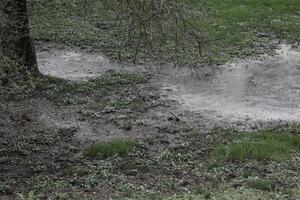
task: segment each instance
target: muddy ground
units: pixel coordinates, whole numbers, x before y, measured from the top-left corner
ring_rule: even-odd
[[[189,111],[202,113],[218,120],[228,119],[232,122],[241,120],[260,121],[276,121],[299,122],[300,89],[299,75],[300,77],[300,50],[285,44],[280,44],[274,55],[262,55],[261,57],[244,60],[238,60],[221,66],[196,68],[178,67],[168,65],[162,66],[131,66],[109,61],[100,52],[72,47],[52,45],[44,46],[38,54],[41,72],[48,75],[73,80],[83,80],[103,74],[108,71],[124,72],[147,73],[156,77],[151,80],[151,86],[156,87],[160,91],[159,94],[167,99],[177,101],[180,106],[182,111]]]
[[[42,89],[31,97],[21,100],[0,103],[1,171],[0,193],[3,199],[16,199],[16,193],[26,194],[33,190],[41,195],[40,198],[73,199],[102,199],[130,197],[140,199],[142,195],[158,195],[169,196],[176,192],[191,192],[196,188],[205,186],[223,180],[235,189],[244,184],[237,178],[244,172],[245,164],[234,162],[229,169],[216,174],[210,172],[205,164],[216,142],[227,141],[227,133],[235,133],[242,130],[256,130],[260,128],[273,127],[287,129],[291,126],[300,123],[300,50],[284,44],[280,45],[273,56],[267,55],[256,58],[232,62],[222,66],[212,66],[199,69],[167,65],[163,66],[135,66],[111,61],[99,52],[85,47],[77,47],[51,43],[39,43],[37,46],[40,71],[46,75],[73,81],[77,81],[76,93],[59,84],[54,84],[53,88]],[[91,160],[83,156],[84,149],[93,143],[109,141],[118,138],[136,139],[139,144],[138,151],[127,158],[114,157],[107,160]],[[280,166],[270,173],[268,165],[256,167],[261,171],[261,177],[267,177],[280,172],[285,166]],[[101,85],[93,85],[93,90],[87,89],[90,78],[106,77]],[[287,181],[280,183],[285,190],[298,185]],[[180,155],[189,156],[184,159]],[[58,92],[52,95],[53,90]],[[295,170],[296,176],[299,171]]]

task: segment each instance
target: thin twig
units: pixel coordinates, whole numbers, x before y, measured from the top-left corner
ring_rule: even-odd
[[[170,112],[171,115],[174,116],[174,117],[176,121],[180,121],[180,117],[179,119],[174,113]]]

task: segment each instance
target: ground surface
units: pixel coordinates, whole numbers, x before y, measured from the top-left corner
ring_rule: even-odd
[[[48,87],[42,85],[35,98],[2,104],[1,122],[2,126],[2,164],[1,168],[3,185],[1,190],[5,194],[14,194],[18,192],[28,195],[31,190],[39,198],[47,198],[106,199],[110,198],[157,199],[166,197],[183,199],[188,198],[200,199],[205,198],[232,198],[239,199],[239,194],[249,199],[260,198],[296,199],[298,197],[299,159],[297,152],[292,159],[281,162],[269,160],[264,166],[258,161],[236,162],[216,162],[214,157],[216,145],[226,144],[240,135],[242,130],[254,130],[266,128],[289,135],[300,134],[297,125],[299,121],[299,93],[297,88],[299,72],[298,50],[282,44],[276,55],[253,60],[242,60],[203,72],[192,68],[178,68],[170,66],[133,66],[114,63],[95,52],[53,43],[37,44],[41,72],[45,74],[75,81],[76,82],[54,81]],[[112,141],[115,139],[138,140],[138,148],[128,156],[89,160],[83,152],[92,144]],[[196,192],[194,196],[173,196],[174,192],[187,194]],[[85,68],[79,67],[85,63]]]
[[[160,199],[164,200],[213,199],[300,199],[300,115],[300,85],[299,78],[300,74],[299,31],[299,1],[293,0],[284,1],[276,0],[267,3],[259,1],[218,1],[212,0],[203,2],[189,1],[190,10],[196,13],[188,21],[197,23],[206,38],[201,61],[193,56],[183,56],[192,63],[181,65],[165,60],[161,66],[156,63],[159,59],[141,52],[138,66],[129,62],[132,58],[132,50],[128,48],[122,60],[117,60],[117,47],[120,42],[120,27],[117,22],[109,19],[114,15],[113,11],[105,16],[96,9],[103,9],[101,2],[91,0],[84,8],[84,1],[57,1],[29,0],[31,24],[36,43],[40,72],[49,76],[32,84],[35,89],[27,91],[22,86],[15,92],[0,97],[0,199]],[[167,52],[174,47],[169,43],[162,52]]]
[[[147,74],[156,74],[156,79],[151,83],[169,99],[178,101],[183,111],[188,110],[201,113],[209,117],[221,120],[230,119],[230,122],[250,120],[251,121],[269,121],[280,120],[290,122],[299,122],[300,116],[300,100],[299,96],[300,88],[300,83],[299,79],[300,73],[300,51],[297,49],[285,44],[279,45],[274,56],[264,55],[257,58],[242,60],[238,60],[212,69],[204,68],[196,68],[164,66],[141,66],[120,64],[110,61],[98,52],[91,52],[74,47],[64,47],[61,45],[56,44],[49,45],[45,44],[41,46],[43,51],[38,53],[38,57],[40,64],[40,71],[46,75],[73,80],[84,80],[101,75],[108,71]]]

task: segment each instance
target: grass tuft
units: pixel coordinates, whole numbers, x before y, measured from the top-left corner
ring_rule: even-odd
[[[115,156],[120,156],[122,157],[127,155],[131,152],[136,148],[137,144],[135,141],[131,140],[119,139],[115,139],[117,140],[109,141],[111,142],[99,143],[95,144],[86,149],[85,153],[84,153],[86,157],[95,158],[99,157],[100,158],[107,158]]]
[[[252,160],[274,160],[281,159],[286,156],[288,156],[294,151],[300,151],[300,136],[296,135],[291,135],[280,133],[276,133],[269,131],[261,131],[254,133],[245,133],[238,137],[234,139],[232,143],[228,145],[222,145],[218,146],[214,152],[214,155],[220,158],[227,160],[237,160],[244,161],[249,159]]]

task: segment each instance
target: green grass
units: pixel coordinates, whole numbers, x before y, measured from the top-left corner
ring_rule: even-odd
[[[177,138],[176,143],[161,143],[161,137],[154,137],[148,142],[141,141],[138,145],[132,140],[121,140],[98,143],[87,149],[84,154],[86,157],[79,157],[83,160],[71,168],[67,176],[60,179],[55,179],[51,176],[47,181],[44,176],[40,182],[34,181],[36,185],[35,192],[44,196],[61,199],[56,195],[64,195],[66,199],[98,199],[105,195],[114,199],[177,200],[184,200],[221,199],[236,200],[243,199],[248,200],[259,199],[263,200],[272,199],[299,199],[300,192],[299,187],[299,138],[299,126],[290,125],[266,131],[259,131],[252,133],[241,133],[235,130],[216,129],[207,136],[200,133],[196,134],[194,130]],[[295,151],[292,157],[286,156],[286,160],[251,160],[247,162],[233,161],[223,154],[217,161],[222,165],[212,168],[208,167],[211,161],[210,154],[213,150],[214,144],[220,141],[224,144],[224,149],[228,152],[233,145],[243,141],[251,141],[258,141],[280,141],[290,146],[291,151]],[[83,198],[82,194],[92,194]],[[96,191],[95,195],[88,191]],[[185,188],[189,189],[188,193]],[[97,190],[100,188],[105,190]]]
[[[87,98],[97,93],[97,90],[103,91],[109,91],[113,89],[128,87],[132,87],[140,83],[146,82],[147,80],[145,76],[141,75],[126,73],[107,73],[94,79],[87,81],[72,81],[66,80],[50,77],[36,78],[31,80],[25,80],[19,83],[9,91],[2,90],[0,87],[0,100],[12,100],[25,99],[29,97],[41,95],[56,103],[63,104],[78,104],[86,102]]]
[[[119,98],[115,97],[114,99],[111,99],[107,101],[100,100],[97,108],[110,107],[117,110],[127,109],[129,108],[132,110],[142,112],[146,111],[147,107],[145,100],[144,101],[141,97],[129,98],[125,97]]]
[[[203,20],[193,19],[194,22],[203,27],[205,34],[209,41],[208,44],[208,50],[215,56],[214,61],[224,62],[232,57],[245,57],[251,55],[263,54],[273,48],[272,38],[286,39],[288,42],[293,43],[300,40],[300,31],[299,29],[300,15],[296,13],[300,10],[300,2],[296,0],[270,0],[266,1],[254,0],[226,0],[222,1],[218,0],[210,0],[199,3],[199,7],[203,7],[207,14],[207,15]]]
[[[38,195],[35,195],[34,191],[29,192],[27,195],[21,194],[17,194],[18,198],[18,199],[23,200],[36,200],[40,199]]]
[[[137,144],[135,141],[129,140],[119,139],[115,139],[117,140],[109,141],[111,142],[99,143],[95,144],[86,149],[85,153],[85,156],[92,158],[96,158],[98,157],[103,158],[107,158],[115,156],[126,156],[136,148]]]
[[[84,99],[94,91],[99,90],[108,90],[121,87],[128,86],[133,86],[137,84],[145,81],[144,77],[140,75],[123,73],[114,73],[112,74],[106,74],[95,79],[86,82],[82,81],[69,81],[58,79],[49,78],[49,81],[43,81],[38,87],[38,91],[42,91],[45,92],[47,97],[51,100],[55,102],[69,104],[76,104],[86,100]]]
[[[203,200],[207,199],[234,200],[267,200],[271,199],[282,200],[287,199],[286,195],[272,191],[273,192],[267,191],[263,191],[252,189],[250,189],[242,187],[243,188],[235,189],[230,189],[230,188],[223,191],[213,191],[209,197],[207,198],[206,196],[202,195],[173,195],[172,197],[164,199],[165,200]],[[294,189],[296,190],[292,190],[291,194],[288,198],[289,199],[298,199],[299,197],[299,189]]]
[[[239,160],[243,161],[248,160],[275,160],[283,158],[287,156],[291,155],[292,152],[300,152],[300,135],[292,135],[284,133],[277,133],[270,131],[259,131],[255,133],[244,133],[237,137],[228,145],[221,145],[214,151],[214,155],[220,158],[228,160]]]
[[[196,29],[201,31],[204,37],[201,46],[203,51],[201,61],[213,63],[223,63],[235,57],[244,57],[261,54],[269,52],[274,48],[273,39],[278,38],[286,40],[290,43],[300,42],[300,1],[296,0],[269,0],[265,1],[257,0],[209,0],[205,1],[197,0],[181,0],[180,2],[185,6],[187,23]],[[33,37],[38,40],[44,40],[68,42],[79,44],[87,44],[103,48],[106,54],[116,58],[118,53],[117,49],[123,38],[122,26],[116,22],[116,13],[112,10],[104,9],[102,1],[88,0],[85,8],[82,0],[76,0],[72,1],[64,0],[63,1],[29,0],[31,26]],[[199,60],[195,61],[198,52],[194,41],[191,36],[185,43],[186,47],[179,56],[181,61],[191,63],[195,62],[199,64]],[[167,59],[175,44],[171,41],[166,40],[165,44],[159,47],[160,55]],[[123,59],[131,59],[134,53],[129,47],[124,54]],[[168,27],[169,31],[173,27]],[[172,31],[169,36],[172,37]]]
[[[134,74],[120,73],[115,73],[111,74],[107,74],[86,82],[80,81],[67,81],[61,80],[60,88],[56,88],[61,92],[65,93],[74,92],[83,92],[87,91],[88,92],[101,88],[105,88],[109,89],[114,87],[118,87],[126,85],[128,86],[136,84],[144,81],[144,79],[142,76]]]
[[[274,192],[277,188],[279,186],[275,180],[252,180],[247,182],[247,186],[254,189],[265,191],[269,191]]]

